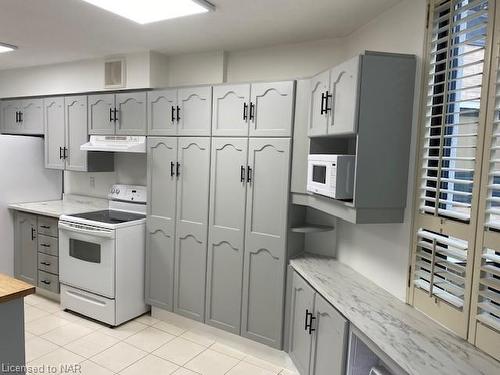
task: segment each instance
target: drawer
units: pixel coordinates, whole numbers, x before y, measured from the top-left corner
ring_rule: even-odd
[[[37,286],[44,289],[48,290],[54,293],[59,293],[59,279],[57,275],[55,275],[42,271],[38,271],[38,282]]]
[[[58,256],[58,238],[48,236],[44,235],[39,235],[38,238],[38,252],[54,256]]]
[[[43,216],[39,216],[38,219],[38,234],[46,235],[54,237],[58,237],[58,219],[56,218],[52,218]]]
[[[62,309],[67,309],[79,313],[83,315],[108,324],[114,326],[116,325],[115,312],[115,300],[106,298],[95,294],[91,293],[69,286],[62,284],[61,287],[61,295],[60,300]]]
[[[59,274],[59,272],[58,257],[53,256],[42,253],[38,253],[38,270],[40,270],[54,274]]]

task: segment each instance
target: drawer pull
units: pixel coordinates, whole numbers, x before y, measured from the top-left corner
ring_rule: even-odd
[[[40,262],[42,265],[49,266],[51,265],[51,263],[45,262]]]
[[[48,244],[40,244],[41,248],[42,247],[50,248],[52,246]]]
[[[51,283],[51,282],[46,280],[42,280],[39,282],[46,284],[46,285],[50,285]]]
[[[40,227],[45,229],[49,229],[52,227],[44,225],[40,225]]]

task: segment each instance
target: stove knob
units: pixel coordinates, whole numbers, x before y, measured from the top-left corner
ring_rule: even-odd
[[[111,194],[114,194],[116,190],[114,189],[116,188],[112,188],[111,190]]]
[[[116,189],[116,194],[119,194],[120,193],[120,189]]]

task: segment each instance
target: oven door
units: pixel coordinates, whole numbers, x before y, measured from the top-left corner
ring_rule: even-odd
[[[334,197],[335,193],[332,188],[332,184],[331,177],[332,172],[331,168],[332,168],[331,162],[314,160],[309,160],[308,165],[307,190],[310,192],[323,195],[330,197]]]
[[[115,298],[115,231],[86,225],[60,221],[59,224],[59,261],[60,283],[67,285],[110,298]]]

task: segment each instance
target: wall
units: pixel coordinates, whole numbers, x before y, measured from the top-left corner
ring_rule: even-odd
[[[203,53],[182,55],[169,57],[168,62],[168,86],[174,86],[208,84],[215,84],[224,82],[226,78],[226,56],[223,50]]]

